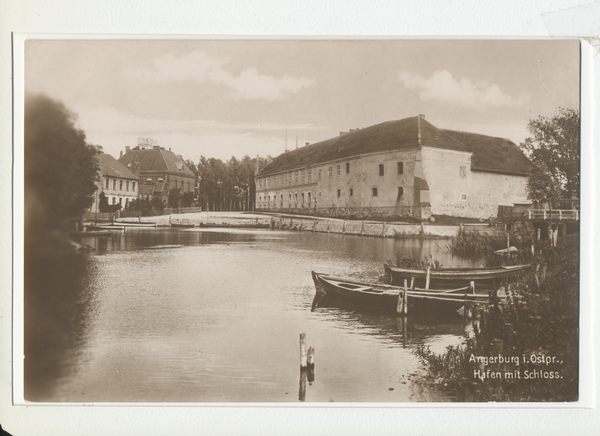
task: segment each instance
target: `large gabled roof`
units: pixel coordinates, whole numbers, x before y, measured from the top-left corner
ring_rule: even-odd
[[[507,139],[437,128],[422,117],[413,117],[404,119],[385,122],[306,146],[280,155],[259,172],[258,176],[265,176],[281,172],[351,157],[367,153],[406,149],[417,149],[423,146],[472,153],[472,170],[510,174],[528,175],[533,165],[517,146]]]
[[[505,138],[494,137],[460,131],[446,130],[442,131],[466,145],[473,152],[471,164],[471,169],[476,171],[495,172],[506,174],[525,175],[529,175],[533,167],[533,165],[516,144]]]
[[[104,153],[100,153],[97,157],[99,163],[100,171],[105,177],[113,177],[118,178],[138,180],[138,177],[134,174],[121,163],[112,156],[112,155]]]
[[[384,122],[376,125],[357,130],[285,153],[277,157],[258,174],[262,176],[301,167],[347,158],[361,154],[391,150],[419,148],[419,131],[421,138],[421,143],[434,147],[469,152],[467,147],[431,124],[423,118],[412,117],[404,119]]]
[[[161,172],[178,175],[188,176],[194,178],[195,174],[189,169],[182,159],[170,151],[161,147],[150,149],[131,149],[118,159],[124,165],[132,169],[135,162],[140,162],[140,172],[145,172],[149,171],[156,172]]]

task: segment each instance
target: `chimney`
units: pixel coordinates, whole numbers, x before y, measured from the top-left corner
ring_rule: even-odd
[[[130,146],[126,146],[125,149],[125,153],[127,154],[130,150]]]
[[[169,147],[169,151],[171,152],[171,147]]]
[[[419,114],[419,118],[424,119],[425,119],[425,114]]]
[[[349,133],[350,132],[345,132],[341,131],[340,133],[340,137],[345,135]]]
[[[123,151],[121,149],[120,153],[120,157],[124,156],[123,155]]]
[[[310,144],[310,142],[306,142],[305,145],[305,146],[309,146]]]

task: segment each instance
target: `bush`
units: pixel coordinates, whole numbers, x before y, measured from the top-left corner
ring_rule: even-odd
[[[508,287],[506,300],[501,302],[496,298],[491,299],[490,309],[482,316],[475,340],[467,341],[460,350],[448,348],[444,354],[436,355],[422,347],[417,350],[418,357],[428,365],[432,377],[442,377],[444,383],[456,396],[473,401],[536,401],[540,402],[557,401],[574,401],[578,399],[579,329],[579,235],[571,235],[558,240],[558,247],[542,249],[536,260],[546,262],[548,273],[546,280],[538,285],[534,270],[521,276]],[[482,381],[474,377],[475,366],[470,362],[471,356],[494,356],[499,354],[520,359],[519,366],[496,363],[487,365],[485,369],[502,372],[518,370],[522,376],[527,371],[542,370],[560,374],[559,378],[525,380],[517,378],[486,379]],[[529,360],[531,355],[556,357],[560,363],[541,365],[523,361],[523,355]],[[503,350],[499,350],[495,344],[502,339]],[[513,333],[505,327],[511,324]]]

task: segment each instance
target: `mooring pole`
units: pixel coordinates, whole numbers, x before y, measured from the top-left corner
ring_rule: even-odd
[[[301,368],[306,368],[307,366],[307,358],[306,339],[306,335],[305,333],[301,333],[299,338],[300,348],[300,364]]]
[[[426,280],[425,289],[429,289],[430,281],[431,266],[429,266],[427,267]]]

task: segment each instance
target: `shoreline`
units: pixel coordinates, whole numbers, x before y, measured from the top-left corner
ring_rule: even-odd
[[[295,231],[309,231],[314,232],[399,239],[444,239],[457,236],[461,230],[468,226],[470,231],[495,235],[505,235],[505,228],[481,224],[449,225],[426,223],[410,223],[344,219],[294,215],[286,214],[273,214],[238,212],[198,212],[181,214],[151,216],[139,218],[121,218],[122,221],[140,222],[155,222],[158,227],[169,226],[171,222],[179,221],[184,219],[197,227],[218,228],[268,228]]]

